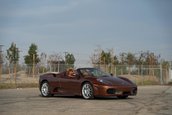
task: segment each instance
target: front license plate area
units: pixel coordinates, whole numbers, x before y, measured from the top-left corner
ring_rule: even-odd
[[[122,94],[124,93],[121,91],[119,91],[117,90],[115,94],[121,95]]]

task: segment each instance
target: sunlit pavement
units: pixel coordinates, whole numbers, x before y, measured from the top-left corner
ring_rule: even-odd
[[[55,115],[59,114],[64,115],[105,115],[125,115],[123,114],[130,115],[171,115],[172,111],[172,86],[141,86],[139,87],[138,88],[138,95],[136,96],[131,96],[127,99],[117,99],[116,97],[112,98],[96,98],[92,100],[85,100],[81,97],[66,96],[58,96],[46,98],[40,96],[40,92],[39,92],[38,88],[32,88],[20,89],[22,88],[14,89],[0,90],[0,115],[15,115],[32,114],[39,115],[37,114],[44,115],[48,114],[51,115]]]

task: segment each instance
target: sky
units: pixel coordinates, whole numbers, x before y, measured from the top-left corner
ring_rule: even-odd
[[[97,47],[100,47],[105,50],[110,49],[114,49],[114,54],[118,55],[122,52],[129,52],[136,53],[142,51],[149,51],[153,52],[157,55],[161,55],[161,58],[171,61],[172,59],[172,0],[0,0],[0,45],[3,45],[4,53],[9,48],[12,42],[15,42],[17,46],[20,49],[22,57],[27,54],[27,52],[31,43],[35,43],[38,47],[38,53],[46,52],[47,54],[60,53],[64,56],[64,52],[68,52],[73,53],[78,63],[88,63],[92,54]]]

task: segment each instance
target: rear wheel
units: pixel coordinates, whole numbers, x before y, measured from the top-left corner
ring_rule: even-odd
[[[44,97],[48,97],[53,95],[50,93],[50,89],[49,85],[47,81],[46,81],[42,83],[41,88],[41,95]]]
[[[90,99],[94,98],[94,94],[93,96],[94,93],[92,85],[89,83],[87,82],[83,84],[82,89],[82,95],[84,99]]]

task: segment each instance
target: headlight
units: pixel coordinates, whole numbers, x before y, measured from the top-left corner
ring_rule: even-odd
[[[103,80],[101,79],[97,79],[97,81],[103,83]]]
[[[100,83],[108,85],[112,85],[112,83],[110,81],[104,80],[100,78],[99,78],[96,80]]]

